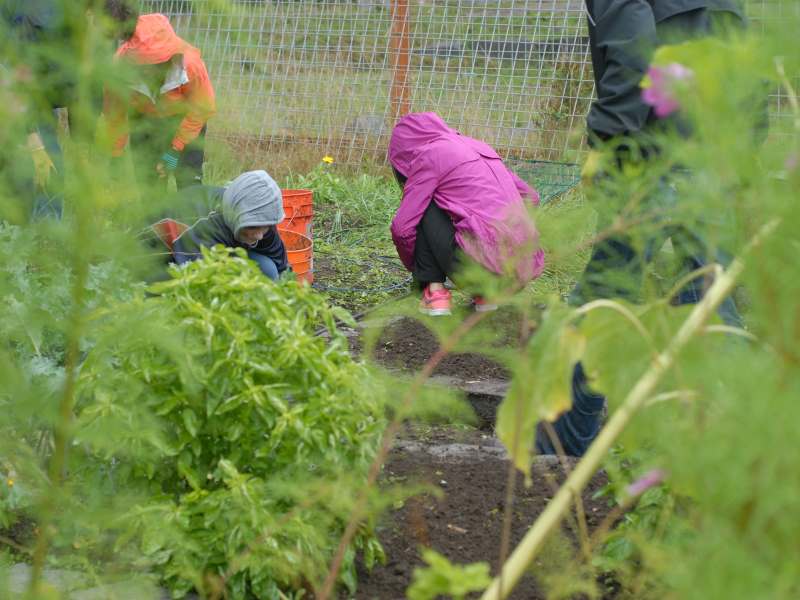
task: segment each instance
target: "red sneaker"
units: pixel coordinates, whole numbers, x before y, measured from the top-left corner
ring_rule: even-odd
[[[450,291],[446,289],[442,289],[431,291],[428,285],[423,292],[419,307],[420,312],[432,316],[443,316],[451,314],[451,295]]]
[[[487,302],[483,297],[479,296],[474,296],[472,299],[471,304],[476,312],[489,312],[494,311],[498,309],[498,305]]]

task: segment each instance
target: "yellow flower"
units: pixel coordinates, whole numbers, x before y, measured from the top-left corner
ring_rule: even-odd
[[[322,162],[329,164],[331,164],[334,162],[334,158],[331,156],[327,155],[322,158]]]
[[[14,480],[9,478],[7,481],[7,484],[9,487],[13,487],[15,482],[14,481]]]

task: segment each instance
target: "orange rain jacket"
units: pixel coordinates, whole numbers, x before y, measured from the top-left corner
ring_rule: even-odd
[[[117,50],[115,60],[141,65],[161,64],[169,61],[173,63],[157,96],[153,97],[145,86],[132,86],[128,98],[120,97],[117,93],[106,90],[104,107],[109,135],[112,142],[112,156],[122,155],[129,136],[128,109],[157,118],[184,116],[172,141],[172,148],[180,152],[192,141],[197,138],[207,121],[216,111],[215,94],[205,65],[199,51],[176,34],[165,15],[159,14],[147,14],[139,17],[133,36]]]

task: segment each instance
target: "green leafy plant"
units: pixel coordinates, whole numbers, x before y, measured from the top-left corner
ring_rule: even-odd
[[[330,306],[310,288],[292,281],[276,283],[266,280],[242,253],[230,257],[225,249],[208,251],[203,259],[174,272],[175,278],[152,288],[158,296],[136,299],[113,312],[133,311],[181,334],[173,344],[155,344],[123,339],[110,351],[88,356],[81,370],[77,439],[93,449],[101,459],[114,462],[118,478],[129,477],[151,491],[152,497],[119,518],[130,533],[117,540],[116,547],[122,551],[130,538],[136,540],[143,562],[159,569],[176,596],[194,587],[210,595],[225,589],[231,598],[278,598],[281,594],[313,589],[335,545],[337,533],[371,461],[382,426],[382,400],[370,390],[368,370],[349,356],[346,339],[336,330],[335,319],[350,320],[346,313]],[[382,557],[380,547],[364,528],[352,546],[364,550],[368,564]],[[349,554],[342,581],[354,588],[353,552]],[[136,424],[144,420],[151,435],[142,436]],[[328,340],[315,334],[320,325],[328,331]],[[110,445],[109,430],[119,433]],[[111,319],[109,335],[118,335]],[[128,390],[123,399],[115,391]]]
[[[788,539],[797,533],[797,509],[786,475],[797,466],[797,455],[774,443],[786,435],[786,423],[797,421],[797,342],[787,340],[786,329],[796,326],[796,281],[781,275],[791,257],[799,215],[791,192],[800,174],[797,150],[800,137],[800,103],[793,85],[800,63],[785,57],[793,35],[787,22],[765,24],[768,34],[686,44],[656,54],[655,64],[680,74],[692,73],[669,89],[693,135],[684,138],[673,132],[656,137],[661,155],[606,175],[587,188],[587,198],[599,200],[599,240],[624,234],[640,252],[658,231],[671,231],[674,240],[687,231],[721,254],[703,254],[712,263],[680,281],[646,269],[619,274],[603,283],[638,290],[631,304],[612,298],[592,301],[577,309],[575,324],[586,343],[580,357],[593,389],[607,397],[610,415],[604,428],[483,595],[484,600],[506,597],[540,553],[607,454],[619,443],[636,466],[655,464],[669,472],[668,487],[656,484],[639,495],[619,497],[619,507],[589,540],[598,567],[613,571],[624,598],[766,596],[791,599],[799,593],[798,550]],[[788,120],[775,119],[771,134],[762,146],[759,139],[764,78],[780,89],[792,110]],[[716,310],[743,282],[749,301],[743,317],[747,330],[722,321]],[[703,298],[695,305],[675,306],[679,289],[694,277],[703,281]],[[549,407],[533,385],[524,411],[544,411]],[[684,258],[667,245],[649,249],[674,262]],[[632,473],[619,468],[617,485],[624,485]],[[544,317],[555,321],[545,332],[559,330],[558,312]],[[558,363],[566,369],[576,356],[565,353]],[[584,552],[583,564],[589,564],[592,553]],[[561,378],[562,390],[568,389],[569,379]],[[556,347],[547,350],[554,360],[558,355]],[[505,402],[519,401],[512,393]]]
[[[62,2],[70,19],[67,38],[53,44],[17,44],[1,35],[0,97],[0,301],[0,490],[0,526],[13,526],[22,515],[32,523],[30,540],[0,538],[33,565],[29,597],[50,598],[58,592],[41,584],[47,563],[76,566],[96,580],[152,571],[162,575],[176,597],[193,587],[209,597],[301,597],[316,593],[327,570],[324,591],[330,598],[337,580],[354,589],[356,553],[371,565],[383,554],[371,531],[374,507],[388,500],[356,491],[375,485],[399,426],[391,427],[374,461],[383,412],[381,391],[364,367],[351,360],[333,319],[348,320],[308,289],[294,283],[268,284],[243,257],[212,253],[148,295],[136,290],[127,274],[143,275],[148,263],[130,231],[156,207],[163,192],[127,178],[111,181],[103,156],[94,146],[95,89],[119,79],[120,65],[108,69],[113,51],[100,31],[89,29],[85,2]],[[620,594],[632,598],[798,598],[800,517],[797,500],[798,453],[791,450],[800,417],[798,364],[797,191],[800,187],[800,107],[797,94],[796,20],[783,2],[760,3],[766,35],[677,48],[656,56],[657,67],[678,63],[695,73],[675,90],[696,133],[688,139],[668,135],[659,140],[664,153],[536,214],[549,262],[546,275],[531,286],[533,295],[499,296],[536,321],[533,339],[501,350],[470,336],[479,316],[433,325],[443,346],[405,393],[394,389],[397,416],[415,415],[423,382],[448,351],[481,351],[504,363],[515,378],[498,426],[518,466],[528,469],[533,424],[567,406],[570,367],[578,358],[585,364],[591,385],[609,398],[610,427],[588,460],[579,464],[513,560],[516,576],[525,573],[584,485],[614,447],[636,466],[611,472],[620,512],[590,537],[587,551],[570,563],[568,543],[549,567],[568,571],[550,580],[554,598],[562,580],[577,580],[591,596],[596,567],[619,575]],[[550,292],[567,293],[593,242],[625,232],[637,244],[666,222],[700,231],[739,261],[731,271],[704,270],[710,300],[696,312],[670,305],[673,274],[648,273],[632,283],[642,290],[634,305],[618,302],[570,311],[552,306],[540,321],[532,309]],[[346,175],[334,161],[288,183],[316,191],[318,251],[361,246],[352,269],[392,250],[386,229],[400,195],[392,178]],[[55,185],[64,193],[65,219],[31,222],[25,217],[36,196],[24,183],[31,175],[30,155],[20,151],[30,126],[50,123],[49,77],[26,77],[24,67],[42,58],[77,82],[71,138]],[[408,595],[466,595],[488,584],[485,566],[458,567],[431,553]],[[763,147],[753,139],[752,81],[768,80],[776,119]],[[747,332],[721,325],[712,312],[738,282],[748,290]],[[633,505],[620,489],[647,464],[668,469],[669,483],[646,490]],[[643,197],[670,176],[676,202],[655,215],[640,214]],[[230,163],[206,173],[222,182],[238,172]],[[600,212],[594,240],[585,237],[593,210]],[[673,173],[689,167],[694,175],[677,182]],[[511,593],[515,577],[504,576],[503,593]],[[506,514],[512,512],[513,486],[508,488]],[[673,259],[667,248],[657,248],[660,258]]]
[[[0,433],[0,474],[6,485],[0,486],[0,527],[9,528],[22,519],[29,520],[36,508],[36,495],[45,482],[36,462],[49,455],[53,441],[49,418],[51,404],[64,381],[65,340],[63,324],[68,315],[73,270],[54,250],[53,241],[45,231],[25,228],[0,222],[0,298],[5,308],[0,318],[0,374],[4,384],[0,392]],[[115,260],[103,260],[90,266],[87,273],[85,307],[88,314],[101,310],[109,303],[131,298],[136,287],[131,272]],[[93,345],[93,340],[85,339],[80,349],[86,353]]]
[[[431,549],[423,549],[422,554],[423,560],[429,565],[422,569],[415,569],[411,586],[407,590],[406,597],[410,600],[433,600],[438,597],[445,596],[458,600],[463,600],[469,593],[484,589],[490,581],[489,572],[489,565],[485,563],[478,563],[467,565],[454,565],[445,557]]]

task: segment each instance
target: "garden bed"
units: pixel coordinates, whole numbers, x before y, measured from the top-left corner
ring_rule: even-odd
[[[434,333],[420,320],[407,317],[397,317],[384,322],[376,322],[383,329],[369,357],[382,366],[408,372],[415,372],[421,369],[440,347],[439,341]],[[492,380],[507,380],[511,377],[507,369],[497,361],[477,352],[462,352],[456,351],[446,356],[434,370],[434,375],[450,377],[465,383]],[[514,347],[519,344],[520,316],[511,308],[502,308],[484,319],[475,330],[488,350]],[[355,353],[363,350],[363,343],[355,336],[351,345]]]
[[[409,499],[398,509],[384,516],[377,533],[387,555],[387,562],[369,571],[359,566],[359,586],[354,598],[366,600],[391,600],[404,598],[415,568],[424,566],[420,549],[429,547],[446,556],[454,563],[489,562],[495,574],[499,555],[509,466],[506,450],[493,433],[496,411],[507,389],[510,374],[501,364],[478,353],[462,352],[447,356],[436,368],[429,383],[462,392],[478,418],[476,428],[444,426],[406,426],[395,445],[383,470],[383,484],[426,485],[430,489],[438,488],[440,494],[422,493]],[[371,327],[383,328],[370,356],[375,362],[399,374],[414,375],[440,347],[437,338],[422,320],[405,317],[361,322],[358,329],[346,330],[354,352],[363,352],[363,331]],[[537,457],[532,472],[532,486],[525,487],[522,476],[517,472],[512,515],[511,550],[516,545],[544,508],[565,476],[565,465],[556,457]],[[488,346],[495,348],[512,347],[519,345],[520,317],[508,308],[491,315],[479,326]],[[599,472],[582,494],[588,530],[592,531],[607,515],[610,509],[606,498],[592,498],[607,481],[605,473]],[[547,597],[541,582],[527,575],[509,597],[530,600]],[[558,543],[568,546],[569,555],[575,554],[579,538],[573,532],[575,516],[566,520]],[[568,470],[575,460],[565,459]]]
[[[368,572],[360,567],[358,590],[354,598],[366,600],[391,600],[404,598],[415,568],[425,566],[419,554],[422,547],[429,547],[446,556],[455,564],[488,561],[495,573],[499,554],[504,510],[505,491],[509,464],[502,456],[502,448],[495,439],[485,434],[438,428],[402,441],[397,444],[384,468],[384,481],[404,484],[423,483],[441,490],[441,498],[427,493],[408,499],[401,508],[385,516],[377,532],[387,554],[387,563]],[[516,478],[511,533],[512,550],[554,495],[553,486],[564,480],[564,469],[556,457],[541,457],[536,460],[532,472],[533,484],[526,489],[520,474]],[[610,512],[606,500],[593,498],[594,493],[607,482],[603,472],[596,475],[582,494],[587,525],[591,532]],[[547,597],[540,583],[528,575],[518,585],[511,598],[533,600]],[[569,526],[565,523],[561,543],[568,545],[572,554],[577,547],[577,538]]]
[[[366,257],[359,253],[359,247],[349,251],[340,251],[336,252],[329,250],[317,253],[314,259],[314,287],[329,298],[330,302],[344,308],[354,314],[358,314],[375,306],[407,293],[409,276],[397,259],[387,256],[379,256],[377,259]]]

